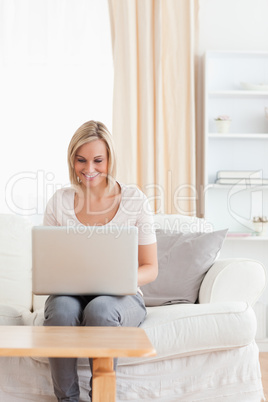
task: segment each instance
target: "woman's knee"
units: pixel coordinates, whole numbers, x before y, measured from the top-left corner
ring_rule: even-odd
[[[86,326],[139,326],[144,320],[146,316],[146,309],[142,297],[138,295],[136,296],[99,296],[90,301],[84,310],[82,324]]]
[[[81,305],[78,298],[70,296],[50,296],[47,300],[45,306],[44,318],[45,317],[44,325],[49,326],[73,326],[80,325],[82,310]]]
[[[84,310],[83,315],[83,320],[82,324],[86,326],[121,326],[121,321],[120,312],[118,308],[118,304],[115,299],[117,297],[106,296],[98,296],[88,303]]]

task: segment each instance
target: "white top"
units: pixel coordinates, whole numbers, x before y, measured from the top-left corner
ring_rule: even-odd
[[[136,186],[130,185],[119,184],[121,188],[121,201],[118,209],[113,219],[104,226],[108,226],[115,225],[119,228],[123,226],[137,226],[139,235],[138,240],[138,245],[148,245],[156,242],[156,237],[154,227],[153,213],[150,207],[148,200],[143,192],[139,190]],[[71,187],[58,189],[48,202],[46,208],[43,224],[46,226],[85,226],[77,219],[74,209],[74,202],[75,190]]]

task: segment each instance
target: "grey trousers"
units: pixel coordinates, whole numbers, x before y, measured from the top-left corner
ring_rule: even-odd
[[[120,296],[49,296],[45,304],[44,323],[45,326],[121,326],[138,327],[144,320],[146,316],[146,310],[142,296],[138,292],[137,295]],[[58,401],[62,401],[79,402],[79,388],[77,370],[77,358],[51,358],[49,359],[55,395]],[[116,368],[117,359],[114,359],[114,368]],[[89,359],[89,363],[92,369],[92,359]],[[91,378],[89,396],[91,398]]]

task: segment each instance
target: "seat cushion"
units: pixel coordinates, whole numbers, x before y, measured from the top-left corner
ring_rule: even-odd
[[[255,314],[251,306],[243,302],[229,303],[201,304],[187,304],[153,307],[147,308],[148,314],[146,319],[141,327],[144,328],[157,353],[156,357],[128,358],[120,359],[120,364],[135,364],[146,361],[155,360],[161,360],[167,358],[185,356],[239,347],[247,345],[253,341],[255,337],[257,327]]]
[[[254,311],[247,303],[240,302],[232,303],[226,303],[203,304],[184,304],[153,307],[146,308],[148,313],[144,322],[141,326],[146,332],[149,338],[156,350],[157,355],[152,357],[128,358],[120,358],[118,364],[128,365],[151,361],[162,360],[168,358],[179,357],[230,349],[248,345],[254,340],[256,332],[256,319]],[[28,325],[42,325],[43,321],[43,310],[33,312],[25,324]],[[79,359],[79,365],[88,365],[88,359]],[[33,358],[39,361],[47,361],[47,358]]]

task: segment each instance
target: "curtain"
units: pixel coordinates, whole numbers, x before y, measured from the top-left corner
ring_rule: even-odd
[[[156,213],[178,213],[188,215],[195,214],[195,101],[194,58],[195,34],[195,24],[197,11],[196,0],[108,0],[109,4],[112,38],[114,69],[113,120],[113,130],[118,156],[118,179],[129,184],[137,184],[147,195]]]

